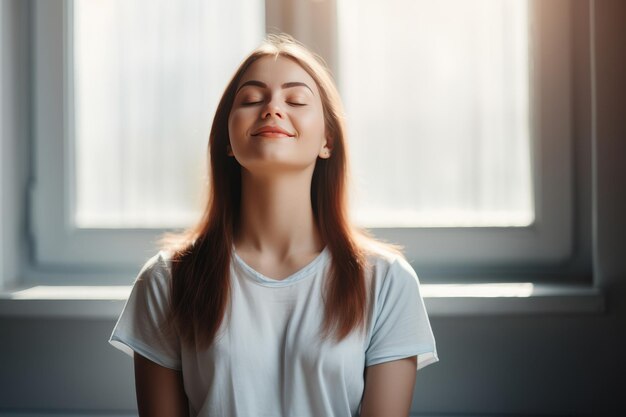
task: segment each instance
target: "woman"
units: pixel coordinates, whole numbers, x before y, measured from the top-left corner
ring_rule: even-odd
[[[166,235],[163,249],[144,265],[109,342],[134,357],[138,407],[141,416],[408,416],[417,370],[438,360],[433,336],[414,270],[395,246],[378,242],[364,231],[352,226],[348,218],[347,197],[348,160],[340,98],[323,61],[287,35],[272,35],[242,63],[227,86],[216,111],[209,139],[211,195],[200,223],[179,236]]]

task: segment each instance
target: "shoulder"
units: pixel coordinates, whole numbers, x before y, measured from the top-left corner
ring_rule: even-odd
[[[369,274],[369,293],[372,297],[371,310],[375,323],[378,317],[390,317],[390,315],[418,314],[415,309],[419,309],[423,302],[418,276],[411,264],[403,254],[384,250],[371,252],[368,256],[372,268]],[[384,320],[380,323],[387,323],[392,326],[393,321]]]
[[[370,244],[365,249],[371,277],[375,280],[377,288],[392,286],[400,287],[413,286],[419,283],[416,272],[410,263],[403,254],[397,251],[388,249],[385,245]]]
[[[143,281],[147,283],[157,284],[166,284],[171,278],[171,263],[172,255],[169,251],[161,250],[145,261],[138,274],[136,279],[136,283]]]

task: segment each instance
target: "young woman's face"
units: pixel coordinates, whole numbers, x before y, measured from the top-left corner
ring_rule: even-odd
[[[294,61],[288,58],[267,56],[257,60],[246,70],[239,83],[228,121],[229,136],[232,154],[243,167],[256,174],[263,175],[289,170],[313,169],[317,158],[328,158],[331,150],[326,147],[325,129],[322,104],[317,86],[312,77]]]

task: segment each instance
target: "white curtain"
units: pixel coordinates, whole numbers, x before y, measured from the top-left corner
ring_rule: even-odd
[[[243,57],[262,41],[265,31],[264,1],[260,0],[186,0],[182,1],[152,0],[78,0],[73,2],[73,50],[72,62],[74,95],[73,168],[70,180],[73,184],[74,218],[78,227],[177,227],[186,225],[197,216],[205,189],[208,135],[217,103],[228,80]]]
[[[521,226],[529,224],[534,218],[532,193],[529,109],[529,17],[527,0],[338,0],[339,46],[339,81],[346,108],[354,175],[353,211],[358,221],[369,226]]]

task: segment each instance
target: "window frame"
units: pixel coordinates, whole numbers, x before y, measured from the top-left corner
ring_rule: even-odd
[[[483,227],[469,228],[370,228],[376,237],[405,246],[406,255],[420,275],[440,279],[451,277],[461,280],[487,276],[490,271],[515,271],[523,273],[537,267],[562,265],[573,258],[574,220],[572,98],[572,67],[571,6],[567,0],[548,2],[532,0],[529,15],[531,19],[532,65],[536,78],[531,79],[531,115],[533,182],[536,219],[531,226],[520,228]],[[70,280],[73,274],[92,283],[111,283],[106,272],[134,273],[140,262],[155,253],[155,241],[166,229],[75,229],[70,222],[71,207],[66,202],[71,201],[72,122],[71,55],[71,34],[69,30],[72,0],[57,2],[33,2],[33,134],[34,138],[33,181],[29,191],[30,199],[29,214],[33,271],[57,271],[56,275],[30,273],[38,283],[59,284],[59,279]],[[293,7],[280,8],[290,0],[267,0],[266,27],[289,31],[303,42],[328,54],[328,61],[333,71],[340,64],[333,43],[338,30],[325,31],[313,30],[336,22],[336,15],[295,12]],[[337,3],[333,0],[326,2],[310,2],[302,7],[323,7],[325,11],[336,12]],[[296,22],[304,16],[312,19],[312,23],[300,29]]]
[[[448,277],[456,279],[473,275],[478,279],[493,270],[506,271],[516,270],[527,274],[538,267],[563,264],[571,260],[574,254],[573,163],[572,75],[573,71],[571,26],[572,22],[571,4],[566,0],[548,2],[529,0],[529,19],[530,101],[531,165],[535,219],[528,227],[460,227],[372,228],[375,235],[392,242],[399,242],[407,247],[407,254],[427,275],[441,278]]]

